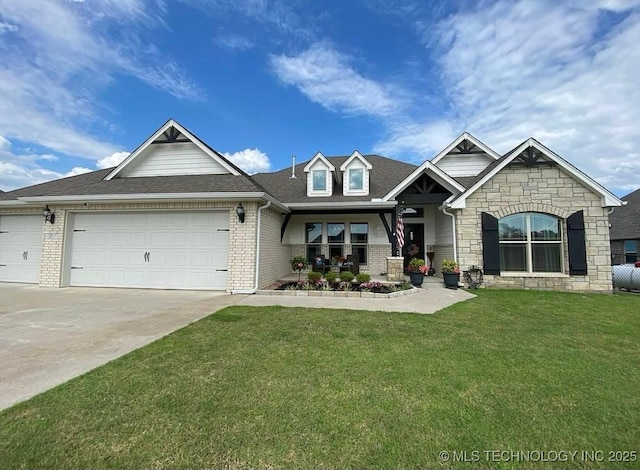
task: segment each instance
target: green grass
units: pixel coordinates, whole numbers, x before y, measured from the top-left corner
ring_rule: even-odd
[[[608,451],[640,451],[640,295],[589,295],[481,289],[477,298],[430,315],[307,309],[231,307],[0,414],[0,468],[199,468],[203,467],[266,468],[440,468],[439,451],[467,451],[467,460],[473,460],[473,450],[481,453],[476,462],[446,462],[448,468],[557,468],[561,464],[487,461],[483,450],[546,451],[604,451],[602,462],[568,461],[563,468],[637,468],[640,463],[616,464],[608,461]]]

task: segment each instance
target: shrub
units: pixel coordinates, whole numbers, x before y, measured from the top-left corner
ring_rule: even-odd
[[[341,273],[340,273],[339,277],[342,282],[346,282],[350,283],[355,277],[353,273],[349,271],[345,271]]]
[[[409,290],[413,288],[412,284],[408,281],[404,281],[400,284],[401,290]]]
[[[331,284],[336,282],[337,277],[338,277],[336,272],[330,271],[325,274],[325,278],[328,283]]]
[[[314,284],[321,280],[322,276],[321,273],[312,271],[307,274],[307,277],[309,281],[309,283]]]
[[[371,280],[371,276],[369,274],[365,273],[361,273],[357,275],[356,276],[356,281],[361,284],[364,283],[368,282]]]

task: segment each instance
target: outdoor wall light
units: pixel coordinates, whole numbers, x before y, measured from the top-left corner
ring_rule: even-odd
[[[47,205],[42,211],[42,214],[44,218],[45,222],[49,222],[53,225],[55,220],[55,215]]]
[[[245,210],[242,204],[240,202],[236,208],[236,213],[240,222],[240,223],[244,223],[245,219]]]

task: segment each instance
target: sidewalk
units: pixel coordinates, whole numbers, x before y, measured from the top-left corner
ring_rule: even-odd
[[[465,289],[446,289],[441,278],[431,277],[425,277],[425,281],[417,294],[388,299],[374,298],[355,298],[343,297],[291,296],[251,295],[238,300],[235,305],[260,306],[268,306],[277,305],[289,307],[327,308],[358,310],[403,312],[411,312],[425,314],[430,314],[449,306],[475,297],[471,292]]]

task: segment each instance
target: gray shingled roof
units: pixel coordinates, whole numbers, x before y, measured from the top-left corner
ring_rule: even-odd
[[[308,162],[299,163],[295,167],[295,179],[291,178],[291,167],[276,172],[255,174],[252,178],[264,187],[273,197],[284,203],[321,202],[347,202],[368,201],[374,198],[380,198],[384,196],[417,168],[417,166],[377,155],[364,155],[365,159],[371,163],[372,167],[370,178],[369,196],[343,196],[342,191],[342,183],[334,184],[334,194],[326,197],[307,197],[306,182],[307,175],[303,170]],[[345,156],[326,157],[337,169],[350,157]]]
[[[626,206],[616,207],[609,216],[610,228],[610,237],[612,240],[629,239],[640,239],[640,189],[620,198],[627,202]]]
[[[454,179],[466,189],[468,188],[475,182],[476,178],[475,176],[472,176],[468,177],[455,177]]]
[[[263,190],[259,185],[252,181],[250,177],[243,174],[239,176],[229,175],[190,175],[151,177],[115,178],[104,182],[103,178],[114,168],[110,168],[76,176],[65,178],[20,189],[6,193],[0,195],[0,200],[10,200],[26,196],[50,196],[118,194],[161,193],[231,192],[262,192]]]

